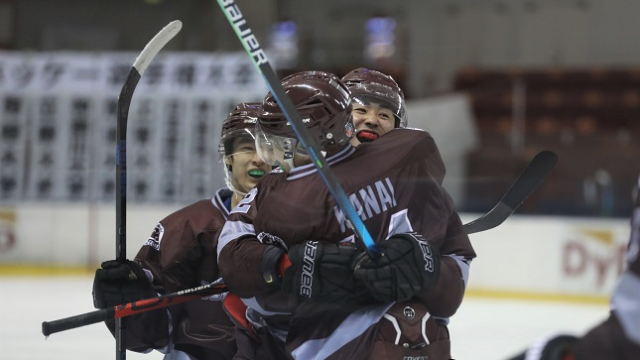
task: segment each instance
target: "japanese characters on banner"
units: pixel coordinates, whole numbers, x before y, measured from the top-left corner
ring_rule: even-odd
[[[133,53],[86,53],[64,52],[42,53],[0,52],[0,200],[61,200],[65,201],[88,200],[111,201],[115,199],[115,150],[118,96],[137,54]],[[160,53],[147,68],[135,91],[129,112],[127,135],[127,199],[134,202],[187,202],[212,196],[217,188],[224,186],[224,175],[217,149],[222,121],[238,101],[260,101],[269,89],[245,53]]]
[[[32,66],[28,66],[22,56],[8,54],[0,58],[0,199],[8,199],[13,200],[22,198],[24,187],[26,160],[25,156],[26,152],[27,130],[28,119],[27,114],[27,100],[28,86],[33,76]]]

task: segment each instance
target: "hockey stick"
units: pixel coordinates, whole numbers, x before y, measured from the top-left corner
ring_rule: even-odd
[[[261,48],[238,7],[233,0],[216,0],[243,46],[252,59],[256,67],[263,76],[272,94],[273,94],[295,132],[300,142],[307,150],[314,164],[341,211],[345,213],[347,221],[354,232],[355,237],[361,241],[370,257],[378,257],[379,253],[372,238],[343,189],[333,174],[326,160],[321,154],[321,150],[304,125],[295,107],[286,94],[268,60],[265,53]]]
[[[145,70],[157,54],[182,28],[182,23],[178,21],[172,21],[155,35],[144,48],[135,61],[121,90],[118,101],[116,140],[116,260],[126,262],[126,175],[127,171],[126,164],[126,142],[128,114],[134,91]],[[125,328],[121,321],[117,318],[115,326],[116,350],[116,359],[126,359],[126,349],[124,342]]]
[[[112,319],[116,319],[178,304],[185,302],[199,299],[203,297],[222,293],[228,291],[223,284],[209,284],[191,289],[187,289],[155,298],[141,300],[106,309],[91,312],[49,322],[42,322],[42,331],[45,336],[55,333]],[[497,205],[484,215],[473,221],[464,225],[467,234],[477,233],[494,228],[503,223],[545,179],[556,165],[558,159],[556,154],[551,151],[542,151],[536,155],[521,173]]]
[[[144,299],[104,309],[98,310],[65,318],[48,322],[46,321],[42,323],[42,333],[46,336],[55,333],[96,323],[112,319],[121,320],[121,318],[186,302],[203,298],[204,297],[223,293],[228,291],[225,285],[220,283],[213,283],[183,290],[173,293],[167,294],[154,298]]]
[[[498,203],[488,212],[479,218],[464,225],[464,228],[467,234],[471,234],[491,229],[500,225],[512,214],[545,179],[554,168],[558,160],[557,155],[552,151],[547,150],[539,153],[533,158]]]

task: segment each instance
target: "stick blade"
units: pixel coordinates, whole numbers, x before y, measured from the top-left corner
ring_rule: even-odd
[[[173,37],[179,33],[182,27],[182,23],[180,20],[176,20],[169,23],[154,36],[145,47],[134,62],[133,66],[138,72],[142,77],[142,75],[150,63],[157,54]]]
[[[553,151],[545,150],[536,155],[522,172],[510,188],[497,205],[484,215],[470,223],[464,224],[464,228],[467,234],[475,233],[491,229],[500,225],[522,204],[547,177],[553,169],[557,163],[558,157]]]
[[[546,150],[540,152],[534,157],[526,168],[522,172],[518,178],[523,180],[515,182],[500,201],[515,210],[521,205],[546,178],[557,164],[558,158],[557,154],[552,151]]]

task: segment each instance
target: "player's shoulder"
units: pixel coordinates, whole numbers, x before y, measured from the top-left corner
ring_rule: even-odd
[[[216,210],[212,203],[211,199],[202,199],[190,204],[175,212],[174,214],[179,213],[184,213],[189,215],[194,213],[215,211]]]
[[[172,226],[184,226],[183,224],[187,223],[191,224],[202,223],[202,224],[217,220],[224,221],[225,218],[220,209],[216,208],[211,199],[203,199],[185,206],[165,217],[164,219],[160,221],[165,227]]]
[[[256,187],[259,189],[271,188],[277,186],[281,182],[286,180],[287,175],[280,167],[275,167],[272,171],[267,174],[260,179]]]
[[[395,137],[404,141],[417,144],[421,144],[431,146],[435,146],[435,141],[431,134],[427,131],[422,129],[414,128],[399,128],[401,129],[396,129],[387,135],[395,133]]]
[[[374,142],[370,143],[371,146],[385,152],[392,152],[398,154],[414,154],[418,156],[423,156],[438,152],[438,148],[434,139],[429,132],[421,129],[411,128],[401,128],[399,129],[395,129]]]

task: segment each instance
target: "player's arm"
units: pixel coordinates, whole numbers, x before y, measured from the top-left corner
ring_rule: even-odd
[[[151,235],[140,250],[134,260],[121,263],[115,260],[103,262],[100,269],[96,270],[93,288],[94,307],[99,308],[106,308],[125,303],[156,296],[164,291],[161,281],[160,248],[159,246],[164,229],[162,223],[158,223]],[[170,316],[167,310],[156,310],[125,318],[127,328],[126,337],[127,349],[139,352],[147,352],[153,349],[161,349],[166,347],[170,341],[169,327]],[[105,322],[110,331],[114,334],[115,330],[115,322],[111,320]]]
[[[127,261],[123,263],[115,260],[103,262],[100,269],[96,270],[93,288],[94,307],[101,309],[110,308],[114,306],[147,298],[152,298],[158,295],[142,266],[136,261]],[[126,341],[127,349],[138,352],[147,352],[153,349],[160,349],[168,345],[168,317],[166,309],[158,310],[135,315],[125,318],[127,330],[126,335]],[[115,323],[113,319],[104,321],[111,333],[115,334]]]
[[[279,274],[276,268],[278,262],[285,253],[283,249],[274,245],[265,245],[258,241],[255,235],[243,235],[229,239],[234,231],[234,227],[239,225],[236,221],[226,223],[220,238],[230,240],[218,250],[218,265],[223,279],[230,291],[243,298],[248,298],[274,290],[272,286],[279,279]],[[273,263],[273,269],[263,269],[263,264]],[[269,273],[274,277],[267,279]]]
[[[434,211],[424,211],[425,216],[432,216],[425,224],[431,224],[431,228],[419,232],[394,234],[377,246],[384,255],[376,259],[363,258],[355,268],[354,273],[367,287],[374,298],[382,302],[403,301],[415,298],[423,300],[432,314],[441,317],[447,317],[453,315],[461,303],[465,287],[470,259],[475,255],[458,216],[453,210],[449,199],[444,192],[443,200],[448,201],[449,206],[433,206]],[[441,223],[433,219],[434,213],[442,216]],[[442,201],[438,204],[448,204]]]
[[[455,212],[453,200],[442,186],[445,174],[445,167],[434,139],[430,135],[419,144],[419,149],[415,153],[430,154],[425,162],[427,174],[437,183],[437,191],[440,195],[435,198],[425,198],[425,202],[437,213],[444,215],[441,221],[445,222],[444,240],[440,244],[439,248],[440,272],[437,280],[431,288],[418,293],[417,297],[423,300],[432,314],[442,317],[449,317],[456,312],[462,301],[468,277],[470,261],[476,256],[469,239],[462,225],[459,215]],[[440,232],[432,229],[421,229],[417,230],[429,239],[442,236]],[[429,216],[429,212],[425,211],[421,216]],[[424,217],[423,222],[429,224],[429,220]],[[438,206],[438,199],[445,206]]]
[[[457,213],[453,212],[449,218],[445,239],[440,251],[440,273],[438,278],[433,287],[416,295],[429,307],[431,313],[441,317],[448,317],[453,315],[457,310],[462,302],[469,274],[469,267],[471,260],[476,256],[468,237],[464,231],[461,221]]]
[[[276,268],[285,251],[284,244],[276,245],[264,244],[257,239],[253,222],[258,210],[259,203],[261,199],[258,195],[260,191],[260,185],[251,190],[231,212],[219,235],[217,244],[218,266],[222,277],[229,290],[242,298],[250,298],[262,293],[273,291],[273,287],[278,281],[279,273]]]

